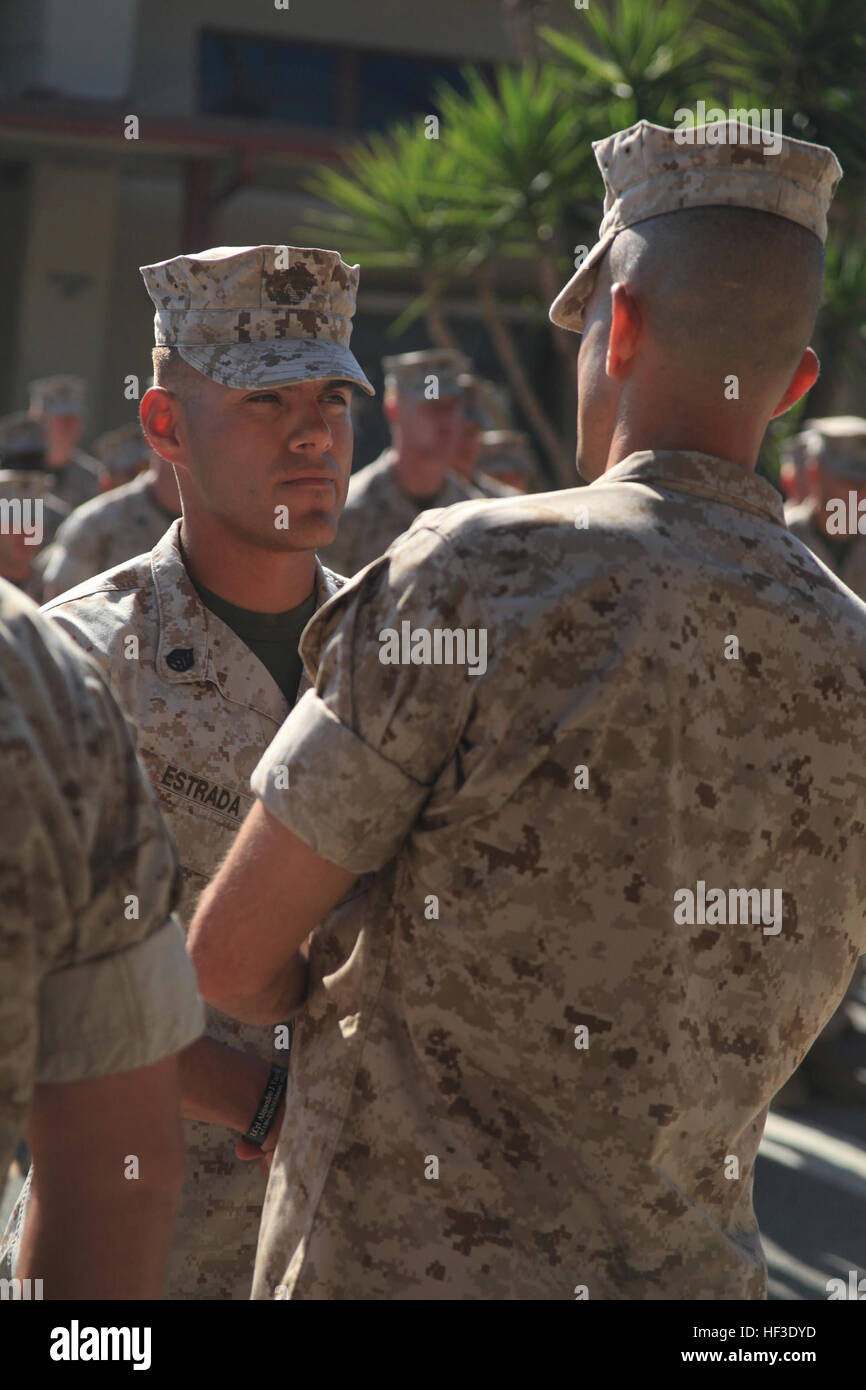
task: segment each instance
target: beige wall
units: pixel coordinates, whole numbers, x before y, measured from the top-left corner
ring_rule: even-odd
[[[115,240],[116,176],[112,171],[77,164],[37,160],[30,171],[27,243],[19,302],[19,331],[14,382],[16,402],[26,405],[26,384],[31,378],[56,373],[74,373],[84,377],[92,391],[102,377],[111,270]]]

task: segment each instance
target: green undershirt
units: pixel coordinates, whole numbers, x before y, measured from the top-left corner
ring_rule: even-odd
[[[301,634],[315,611],[316,601],[316,588],[303,603],[294,608],[278,614],[267,614],[241,608],[227,601],[193,580],[196,590],[206,607],[228,626],[265,666],[290,706],[295,702],[303,668],[298,649]]]

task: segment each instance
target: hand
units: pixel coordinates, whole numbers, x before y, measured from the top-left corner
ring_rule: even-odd
[[[260,1146],[251,1143],[241,1136],[235,1143],[235,1154],[240,1160],[247,1161],[260,1160],[262,1169],[266,1177],[269,1175],[277,1142],[279,1137],[285,1112],[285,1100],[283,1098],[270,1130]]]

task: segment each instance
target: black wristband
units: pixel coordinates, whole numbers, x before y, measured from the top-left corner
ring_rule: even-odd
[[[256,1113],[244,1137],[249,1143],[260,1146],[270,1130],[286,1090],[288,1073],[285,1068],[273,1065]]]

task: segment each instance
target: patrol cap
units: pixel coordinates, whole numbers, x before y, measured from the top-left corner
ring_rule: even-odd
[[[47,414],[70,414],[83,415],[85,411],[86,393],[86,383],[81,377],[67,375],[57,375],[29,382],[30,406],[31,411]]]
[[[271,245],[251,247],[218,247],[139,268],[155,308],[155,345],[176,347],[184,361],[220,385],[238,389],[287,385],[300,381],[334,377],[351,380],[372,396],[375,392],[349,347],[360,268],[347,266],[336,251]]]
[[[0,462],[4,469],[14,468],[20,471],[33,468],[42,469],[46,468],[45,457],[45,435],[42,423],[25,412],[17,412],[0,418]]]
[[[138,423],[138,421],[104,433],[95,440],[93,448],[96,455],[108,471],[113,472],[125,471],[136,464],[150,461],[150,449]]]
[[[801,437],[806,455],[818,458],[825,467],[840,477],[853,481],[866,481],[866,419],[852,416],[834,416],[813,419],[806,422]]]
[[[509,471],[519,471],[524,474],[532,474],[535,469],[535,457],[528,435],[519,431],[498,429],[485,431],[482,437],[482,445],[478,465],[481,470],[492,474]]]
[[[440,349],[432,349],[386,357],[382,361],[385,374],[385,389],[417,399],[432,399],[461,395],[460,376],[468,373],[471,366],[470,360],[456,349]],[[428,395],[429,377],[435,377],[437,385],[436,395]]]
[[[558,327],[583,332],[585,307],[593,289],[599,264],[619,231],[663,214],[705,206],[728,206],[771,213],[804,226],[823,243],[826,238],[828,209],[843,171],[830,148],[778,135],[773,137],[779,148],[775,154],[757,140],[759,128],[734,121],[674,131],[643,120],[592,145],[605,185],[604,212],[597,243],[552,304],[549,317]]]
[[[470,373],[463,373],[458,379],[463,398],[463,413],[466,420],[479,424],[483,430],[507,428],[509,424],[508,412],[503,403],[501,391],[491,382]]]

